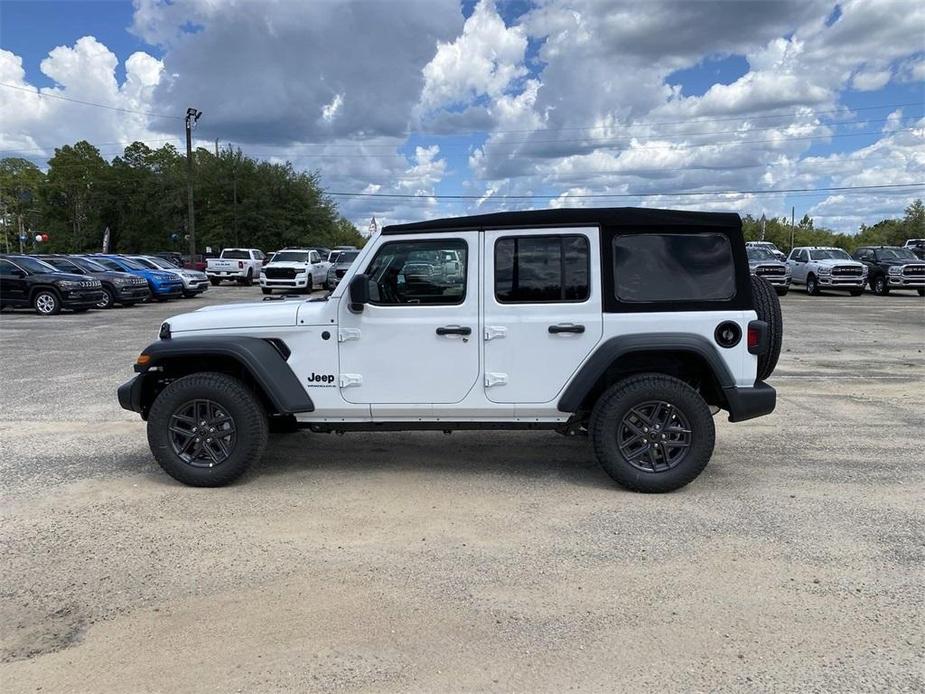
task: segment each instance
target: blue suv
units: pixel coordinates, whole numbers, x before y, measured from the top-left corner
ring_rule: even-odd
[[[162,301],[169,299],[183,297],[183,283],[178,275],[166,271],[150,269],[133,260],[116,255],[109,255],[95,254],[90,257],[95,261],[112,270],[130,273],[145,278],[151,290],[152,296],[155,300]]]

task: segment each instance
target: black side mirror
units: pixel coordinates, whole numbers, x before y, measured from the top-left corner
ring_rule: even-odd
[[[370,298],[369,289],[369,279],[367,275],[363,274],[358,274],[351,280],[349,288],[350,300],[349,309],[355,313],[359,313],[363,311],[365,304],[369,303]]]

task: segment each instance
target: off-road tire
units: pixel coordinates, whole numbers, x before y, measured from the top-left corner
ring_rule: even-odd
[[[261,288],[262,293],[265,295],[271,295],[272,293],[272,289],[270,288]]]
[[[202,372],[189,375],[172,382],[158,395],[150,409],[147,427],[149,445],[158,463],[170,476],[187,485],[203,487],[216,487],[228,484],[245,474],[262,456],[268,437],[268,425],[266,412],[257,397],[240,381],[232,376],[215,372]],[[169,428],[172,416],[184,403],[200,399],[210,400],[220,405],[232,418],[235,429],[235,440],[228,458],[214,467],[194,467],[178,456],[171,445]]]
[[[811,296],[819,296],[821,292],[819,286],[818,279],[812,274],[808,274],[806,281],[806,293]]]
[[[772,285],[760,277],[752,276],[751,279],[754,307],[759,320],[764,321],[768,326],[769,336],[767,353],[758,355],[757,374],[758,380],[765,380],[773,373],[779,358],[782,346],[783,322],[779,299]]]
[[[879,296],[884,296],[889,295],[890,289],[885,275],[879,275],[871,281],[871,287],[874,293]]]
[[[692,482],[703,470],[711,458],[715,440],[715,430],[713,418],[707,404],[695,390],[681,380],[660,373],[646,373],[630,377],[614,384],[600,396],[593,409],[589,425],[589,432],[595,456],[603,468],[618,484],[632,491],[647,493],[662,493],[676,490]],[[675,467],[661,471],[644,471],[630,463],[620,450],[618,435],[624,419],[632,409],[650,401],[665,401],[684,414],[690,426],[690,444],[684,457]]]
[[[62,308],[60,299],[56,293],[50,289],[40,289],[32,296],[32,305],[37,314],[44,316],[55,315],[59,314]]]
[[[221,278],[209,278],[209,279],[211,286],[219,286],[221,282]]]
[[[115,302],[115,297],[112,290],[107,287],[103,287],[104,298],[94,306],[98,309],[108,309],[112,308]]]

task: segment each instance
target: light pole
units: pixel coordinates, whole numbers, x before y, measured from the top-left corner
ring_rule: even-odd
[[[189,107],[186,112],[185,123],[187,166],[188,208],[188,222],[187,226],[189,237],[190,259],[191,263],[195,261],[196,248],[195,239],[195,220],[193,190],[193,170],[191,136],[191,132],[203,113],[195,108]]]

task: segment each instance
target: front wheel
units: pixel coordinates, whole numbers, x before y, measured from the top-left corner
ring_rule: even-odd
[[[884,296],[888,294],[890,290],[885,275],[881,275],[873,280],[872,287],[874,293],[879,296]]]
[[[850,295],[855,297],[860,296],[863,294],[863,289],[851,289],[849,293],[850,293]]]
[[[599,398],[592,412],[589,429],[596,458],[608,474],[621,486],[634,491],[649,493],[669,492],[687,485],[699,475],[708,463],[713,452],[715,437],[714,423],[708,405],[697,392],[681,380],[663,374],[649,373],[630,377],[613,385]]]
[[[264,295],[268,295],[272,294],[272,289],[270,288],[261,288],[261,290]]]
[[[192,486],[213,487],[228,484],[243,475],[261,456],[266,445],[268,434],[267,414],[258,399],[237,379],[223,373],[203,372],[183,377],[171,383],[158,396],[150,409],[147,430],[149,444],[156,460],[167,473],[179,481]]]
[[[211,286],[219,286],[219,285],[221,281],[219,278],[211,277],[213,278],[209,278],[209,279]]]
[[[918,295],[921,296],[925,297],[925,288],[918,288],[917,291]]]
[[[775,288],[775,290],[778,296],[786,296],[788,293],[789,289],[785,287],[778,287],[780,288]]]
[[[103,296],[99,302],[95,306],[99,309],[107,309],[112,308],[115,301],[115,298],[112,290],[107,287],[103,287]]]
[[[814,275],[808,275],[806,282],[806,291],[808,295],[814,296],[818,296],[820,292],[818,281]]]
[[[33,298],[33,307],[38,314],[43,316],[56,315],[61,312],[61,303],[56,294],[50,290],[40,290]]]

